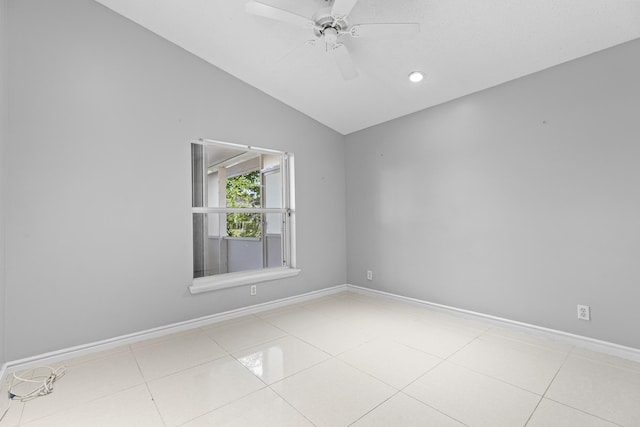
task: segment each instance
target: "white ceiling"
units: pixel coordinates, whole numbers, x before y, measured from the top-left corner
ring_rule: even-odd
[[[313,31],[249,14],[244,11],[245,0],[96,0],[102,4],[253,86],[339,132],[346,134],[524,76],[579,57],[640,37],[640,0],[359,0],[349,16],[349,24],[388,22],[420,22],[420,34],[407,39],[384,40],[346,37],[345,42],[359,71],[358,79],[344,81],[332,57],[319,45],[311,48],[304,42],[314,38]],[[322,0],[260,0],[264,3],[311,18],[316,11],[332,3]],[[413,70],[423,70],[427,78],[418,84],[408,83],[407,74]]]

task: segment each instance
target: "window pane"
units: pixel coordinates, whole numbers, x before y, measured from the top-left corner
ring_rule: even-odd
[[[235,272],[259,269],[264,268],[263,261],[264,263],[263,245],[262,240],[256,239],[225,239],[228,251],[227,255],[229,271],[227,272]]]
[[[193,216],[194,266],[194,278],[226,273],[228,273],[226,244],[223,236],[212,234],[209,226],[213,224],[219,224],[220,219],[223,215],[212,213],[205,214],[201,213],[194,213]]]
[[[211,233],[210,224],[218,225],[221,219],[234,214],[202,213],[193,213],[193,219],[194,265],[193,270],[195,278],[240,271],[278,267],[283,267],[283,234],[268,234],[264,239],[252,238],[241,238],[244,236],[237,236],[233,238],[222,236]],[[268,214],[276,218],[275,222],[282,224],[283,214]],[[245,215],[259,216],[262,214],[238,214]]]
[[[285,235],[283,231],[284,225],[285,214],[279,213],[269,213],[264,215],[266,220],[265,228],[267,231],[265,235],[265,247],[266,253],[265,260],[267,268],[280,267],[284,266],[283,257],[283,239]]]
[[[204,248],[205,242],[204,236],[205,224],[205,215],[194,213],[193,215],[193,268],[194,278],[206,276],[204,262],[205,252]]]
[[[210,170],[209,169],[207,179],[207,207],[221,207],[219,192],[220,193],[218,174],[218,172]]]
[[[278,170],[277,172],[269,173],[264,175],[265,201],[265,208],[282,208],[282,181],[281,174]]]
[[[261,207],[261,178],[260,171],[256,170],[248,173],[227,178],[226,187],[226,197],[227,207],[238,208],[254,208]]]
[[[282,179],[280,171],[269,173],[264,175],[264,182],[265,204],[265,208],[278,208],[282,207]],[[266,214],[266,235],[275,234],[281,234],[282,230],[282,218],[281,214]]]
[[[203,207],[206,198],[204,177],[205,149],[203,145],[191,144],[192,168],[192,207]]]
[[[227,234],[229,237],[252,238],[262,238],[262,214],[258,213],[229,213],[227,216]]]

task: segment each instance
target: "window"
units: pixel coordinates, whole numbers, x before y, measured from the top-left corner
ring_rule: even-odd
[[[295,268],[294,236],[295,214],[293,203],[293,156],[289,153],[209,140],[198,140],[191,143],[192,173],[193,259],[193,281],[190,291],[195,293],[292,276],[300,273]]]

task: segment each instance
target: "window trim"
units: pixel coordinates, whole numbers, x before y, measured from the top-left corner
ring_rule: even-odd
[[[189,290],[191,294],[206,292],[297,276],[301,271],[296,265],[295,200],[295,183],[293,178],[294,164],[294,156],[290,153],[240,144],[200,138],[196,140],[191,140],[191,144],[222,146],[245,150],[256,153],[282,156],[283,160],[280,167],[280,171],[282,175],[282,208],[237,208],[215,207],[191,207],[191,215],[198,213],[279,213],[283,214],[285,218],[285,225],[283,231],[283,255],[286,265],[281,267],[264,268],[193,278]],[[193,236],[193,229],[190,235]]]

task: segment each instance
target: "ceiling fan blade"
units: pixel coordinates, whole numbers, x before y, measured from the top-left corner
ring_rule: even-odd
[[[361,24],[352,26],[348,31],[351,36],[356,37],[385,38],[406,37],[418,34],[420,31],[420,23],[377,23],[375,24]]]
[[[358,76],[358,72],[346,46],[341,43],[334,45],[331,49],[333,56],[340,71],[344,80],[350,80],[355,78]]]
[[[331,10],[331,15],[334,17],[346,17],[351,11],[357,2],[359,0],[335,0]]]
[[[316,25],[312,20],[300,15],[298,15],[289,11],[255,1],[249,1],[245,6],[245,11],[251,14],[303,27],[312,28]]]

